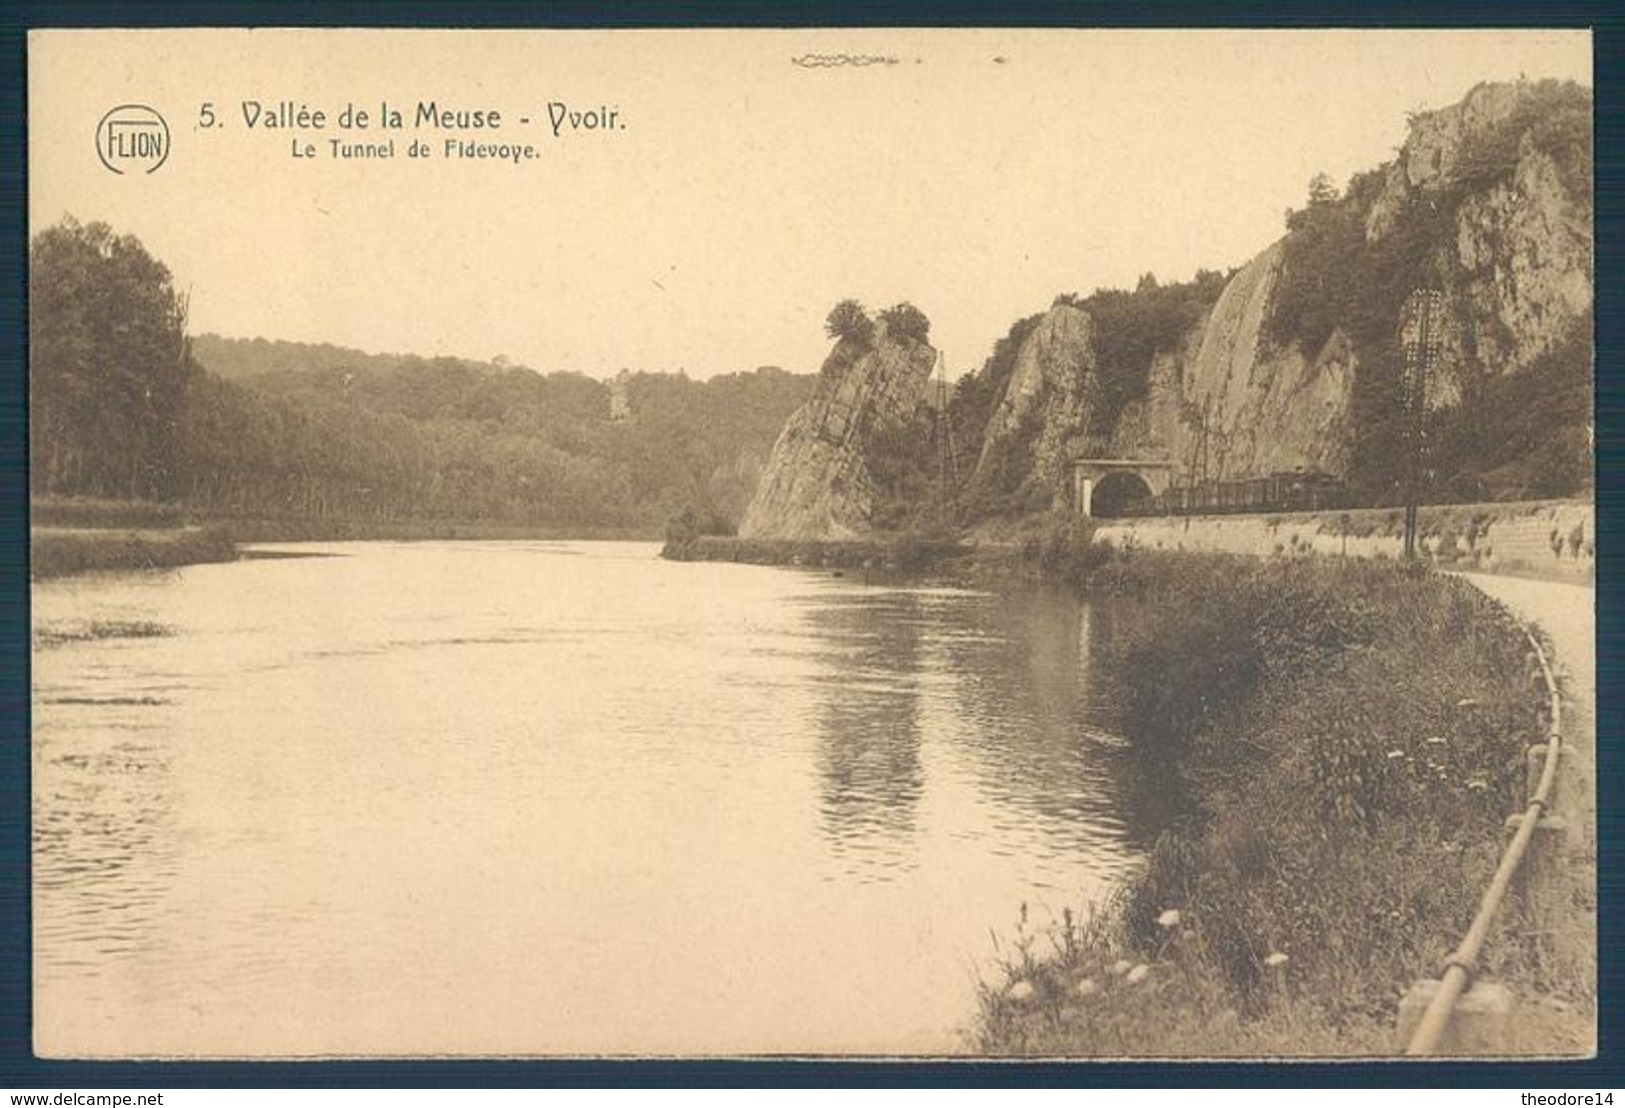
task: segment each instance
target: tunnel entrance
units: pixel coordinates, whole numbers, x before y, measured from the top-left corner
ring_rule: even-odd
[[[1094,487],[1091,498],[1091,515],[1101,518],[1116,518],[1122,516],[1130,506],[1140,501],[1149,500],[1153,494],[1147,482],[1136,473],[1124,471],[1106,473]]]
[[[1125,514],[1134,505],[1166,491],[1170,485],[1173,467],[1166,458],[1152,457],[1124,458],[1080,458],[1072,459],[1072,500],[1075,512],[1083,516],[1115,517]]]

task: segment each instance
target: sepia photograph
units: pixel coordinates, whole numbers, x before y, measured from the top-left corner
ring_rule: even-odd
[[[112,29],[33,29],[26,42],[32,1049],[40,1059],[963,1059],[1160,1060],[1592,1059],[1598,1044],[1595,553],[1593,35],[1585,30],[716,29],[702,30]]]

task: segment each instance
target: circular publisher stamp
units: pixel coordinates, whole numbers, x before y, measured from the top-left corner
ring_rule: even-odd
[[[143,104],[125,104],[113,108],[104,115],[97,127],[96,142],[97,153],[103,165],[115,174],[152,173],[165,163],[170,151],[170,132],[166,121],[156,109]]]

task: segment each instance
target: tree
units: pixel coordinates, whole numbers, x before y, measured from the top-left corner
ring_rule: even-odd
[[[1329,204],[1335,202],[1339,197],[1338,189],[1330,177],[1324,172],[1318,172],[1311,179],[1308,186],[1308,203],[1312,206]]]
[[[910,303],[905,301],[883,311],[880,317],[886,326],[888,336],[894,339],[904,339],[923,343],[928,341],[930,321],[921,311]]]
[[[873,332],[873,323],[860,302],[854,299],[845,299],[835,305],[826,318],[825,331],[830,338],[838,340],[850,339],[864,343],[871,340]]]
[[[185,298],[175,291],[169,271],[132,236],[118,236],[104,223],[81,225],[70,217],[35,236],[30,247],[31,435],[33,491],[166,498],[174,493],[179,414],[189,370]]]

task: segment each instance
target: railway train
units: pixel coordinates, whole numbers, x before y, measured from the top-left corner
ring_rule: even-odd
[[[1205,482],[1194,485],[1170,488],[1163,493],[1130,501],[1122,506],[1120,514],[1127,516],[1195,515],[1334,510],[1350,506],[1348,491],[1339,479],[1320,471],[1299,469],[1253,478]]]

